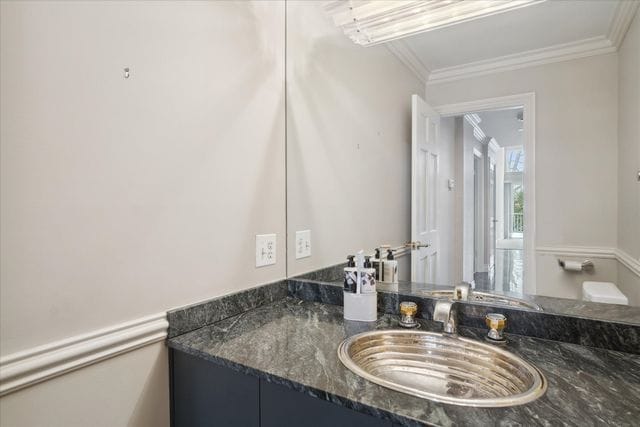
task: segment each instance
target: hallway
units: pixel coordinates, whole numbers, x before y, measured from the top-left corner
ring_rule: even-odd
[[[498,291],[523,294],[523,274],[524,258],[522,249],[514,249],[496,248],[495,269],[491,272],[476,272],[474,275],[475,289],[485,291]]]

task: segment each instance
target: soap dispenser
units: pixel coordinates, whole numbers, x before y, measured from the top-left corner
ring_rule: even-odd
[[[387,258],[384,264],[384,276],[383,278],[386,283],[394,284],[398,284],[398,264],[394,257],[393,252],[390,248],[387,253]]]
[[[357,272],[356,265],[354,260],[355,256],[350,254],[347,258],[348,261],[347,266],[344,270],[344,292],[356,293],[357,287]]]
[[[380,248],[376,248],[375,253],[373,259],[371,259],[372,267],[375,271],[375,278],[378,282],[381,278],[381,261]]]
[[[365,259],[361,250],[356,257],[355,267],[350,267],[353,257],[349,257],[349,263],[347,268],[345,268],[345,288],[343,294],[344,319],[348,320],[372,322],[377,320],[377,294],[375,284],[374,269],[371,267],[370,256]],[[348,279],[355,277],[355,292],[351,291],[350,282],[349,283],[349,290],[347,285]],[[353,269],[355,276],[351,276]]]
[[[361,293],[375,293],[376,291],[375,269],[372,267],[371,258],[370,256],[365,256],[365,259],[362,272],[361,279]]]

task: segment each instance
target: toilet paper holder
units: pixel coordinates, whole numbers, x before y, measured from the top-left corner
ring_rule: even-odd
[[[558,259],[558,263],[561,268],[568,271],[589,271],[594,269],[594,264],[592,260],[586,259],[582,262],[576,261],[567,261],[562,259]]]

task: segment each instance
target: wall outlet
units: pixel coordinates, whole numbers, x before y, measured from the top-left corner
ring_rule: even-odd
[[[305,230],[301,231],[296,231],[296,259],[304,258],[311,256],[311,242],[310,238],[311,230]]]
[[[263,234],[261,235],[256,235],[256,267],[260,267],[275,264],[276,262],[276,234]]]

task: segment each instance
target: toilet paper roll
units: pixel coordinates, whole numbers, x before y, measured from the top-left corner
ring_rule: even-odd
[[[576,261],[562,261],[560,265],[561,265],[564,270],[569,271],[582,271],[583,267],[582,266],[582,262]]]

